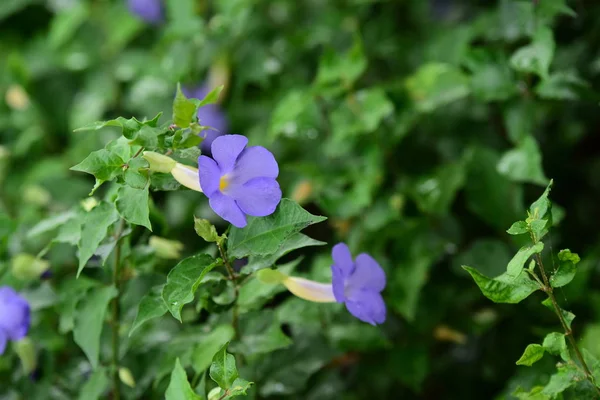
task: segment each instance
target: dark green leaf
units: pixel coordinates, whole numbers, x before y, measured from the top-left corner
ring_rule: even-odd
[[[227,348],[230,342],[227,342],[220,348],[214,356],[210,369],[210,376],[221,388],[226,390],[232,387],[233,384],[239,376],[236,366],[236,362],[234,356],[227,353]]]
[[[308,226],[318,222],[324,221],[326,217],[312,215],[297,204],[291,200],[283,198],[273,215],[265,217],[248,217],[248,225],[244,228],[232,227],[228,240],[228,252],[230,257],[239,259],[248,256],[267,256],[275,253],[281,248],[282,244],[292,236]]]
[[[242,272],[247,273],[255,272],[264,268],[268,268],[274,265],[277,260],[294,250],[311,246],[321,246],[327,243],[315,240],[301,233],[296,233],[288,238],[274,254],[266,256],[250,256],[248,260],[248,264],[242,268]]]
[[[563,392],[570,387],[574,385],[579,381],[585,379],[584,373],[576,366],[572,364],[563,364],[558,367],[558,372],[552,375],[549,382],[543,389],[542,393],[550,396],[553,398]]]
[[[177,358],[171,375],[170,382],[165,394],[165,400],[201,400],[202,398],[193,391],[188,380],[186,373],[181,364],[179,358]]]
[[[153,290],[142,298],[139,304],[137,314],[128,336],[130,336],[142,325],[149,320],[160,317],[167,312],[167,307],[162,297],[162,287],[160,287],[156,290]]]
[[[534,281],[530,279],[527,272],[523,269],[518,276],[509,275],[506,273],[495,278],[491,279],[481,274],[474,268],[462,266],[472,277],[484,295],[489,299],[497,303],[518,303],[540,288]]]
[[[123,172],[124,160],[117,154],[105,149],[92,152],[85,160],[69,169],[76,171],[85,172],[94,175],[96,179],[96,184],[95,189],[105,181],[110,181]]]
[[[572,313],[561,308],[560,311],[562,314],[569,329],[571,328],[571,324],[575,317],[576,316]],[[550,298],[547,298],[541,303],[549,309],[554,313],[556,312],[553,304]]]
[[[203,336],[202,338],[195,347],[192,356],[192,365],[197,374],[206,370],[211,364],[214,356],[222,347],[224,345],[234,338],[235,332],[231,325],[218,325],[209,333]]]
[[[553,287],[561,287],[566,285],[572,281],[575,276],[577,269],[576,265],[580,260],[579,256],[575,253],[571,253],[569,249],[564,249],[559,252],[558,257],[559,261],[559,265],[555,273],[550,277],[550,282]]]
[[[121,217],[131,224],[140,225],[145,227],[150,230],[152,229],[149,217],[149,193],[148,189],[139,189],[124,185],[119,187],[116,202],[115,202],[117,210]]]
[[[549,72],[549,68],[553,58],[555,49],[555,44],[552,31],[548,28],[544,26],[539,26],[534,36],[531,44],[517,50],[512,56],[510,61],[513,68],[518,71],[528,73],[534,73],[544,78],[548,76]]]
[[[95,253],[106,236],[108,228],[120,218],[113,203],[101,202],[85,215],[83,222],[81,233],[81,237],[78,243],[79,255],[79,264],[77,274],[78,277],[88,261]]]
[[[194,298],[194,294],[205,275],[213,269],[217,264],[216,260],[206,254],[200,254],[185,259],[178,263],[170,272],[167,278],[167,282],[162,292],[162,297],[168,309],[175,318],[181,321],[181,311],[184,305],[190,303]]]
[[[82,299],[76,310],[73,334],[75,342],[79,345],[86,355],[94,369],[98,366],[100,343],[100,339],[104,322],[105,315],[110,301],[117,295],[117,291],[114,286],[108,286],[99,289],[95,289],[91,294]]]

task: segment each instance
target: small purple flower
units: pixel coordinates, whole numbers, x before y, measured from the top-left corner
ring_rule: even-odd
[[[12,287],[4,286],[0,288],[0,355],[4,353],[8,340],[16,341],[26,337],[30,324],[30,307],[27,301],[11,288]]]
[[[359,254],[354,261],[347,245],[342,242],[333,247],[332,251],[333,265],[331,265],[333,293],[337,302],[344,303],[349,312],[360,320],[374,325],[383,323],[386,318],[386,307],[381,294],[386,285],[386,276],[379,264],[369,255],[365,253]]]
[[[211,147],[213,159],[206,156],[200,156],[198,160],[199,168],[199,181],[203,191],[209,199],[209,203],[214,212],[238,228],[243,228],[247,224],[246,215],[255,216],[267,216],[274,212],[282,197],[282,193],[276,179],[279,172],[278,165],[272,153],[262,146],[254,146],[246,148],[248,142],[247,138],[241,135],[226,135],[216,138],[213,142]]]
[[[163,18],[162,0],[127,0],[128,5],[130,12],[138,16],[145,21],[153,24],[161,22]]]
[[[204,154],[209,154],[213,140],[219,136],[226,134],[228,129],[228,122],[226,117],[221,108],[218,104],[208,104],[198,109],[197,116],[203,126],[208,126],[214,129],[209,129],[203,130],[200,134],[204,139],[201,145],[201,149]],[[202,87],[192,89],[182,88],[182,91],[186,97],[191,98],[202,99],[210,92],[210,88],[206,85],[200,86]]]

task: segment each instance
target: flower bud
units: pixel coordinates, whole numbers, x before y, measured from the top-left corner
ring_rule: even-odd
[[[168,259],[177,259],[181,258],[181,252],[184,246],[181,242],[170,240],[156,236],[151,236],[149,240],[149,244],[155,251],[157,256],[161,258]]]
[[[49,269],[49,262],[45,260],[39,259],[34,256],[29,254],[22,253],[17,255],[12,259],[11,268],[12,275],[21,280],[31,280],[38,279],[45,271]]]
[[[37,359],[34,345],[30,338],[26,337],[14,343],[14,349],[20,360],[25,374],[28,375],[36,369],[37,365]]]
[[[126,385],[132,388],[135,388],[136,384],[135,380],[131,372],[128,368],[126,368],[120,367],[118,373],[119,377],[121,381],[122,382]]]
[[[208,394],[208,400],[217,400],[221,398],[221,388],[219,387],[214,387]]]
[[[174,167],[170,172],[175,179],[184,186],[196,191],[202,192],[199,180],[198,169],[178,163],[176,163]]]
[[[166,173],[170,173],[177,163],[177,162],[169,157],[155,152],[149,151],[145,151],[143,154],[143,158],[149,163],[149,167],[150,171]]]

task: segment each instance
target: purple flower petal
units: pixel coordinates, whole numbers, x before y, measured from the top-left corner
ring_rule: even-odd
[[[209,205],[217,215],[239,228],[245,227],[247,223],[246,218],[234,199],[223,194],[217,191],[209,197]]]
[[[211,147],[214,140],[218,137],[227,133],[228,127],[227,118],[219,106],[215,104],[210,104],[199,108],[197,115],[202,125],[211,127],[215,129],[206,129],[200,132],[200,136],[204,138],[201,144],[201,149],[204,154],[211,153]]]
[[[332,255],[333,261],[335,266],[339,268],[344,275],[344,279],[345,278],[351,275],[354,271],[354,263],[350,251],[348,247],[345,243],[338,243],[333,247],[332,251]]]
[[[386,306],[380,293],[367,290],[361,290],[355,293],[354,293],[352,297],[346,300],[345,304],[349,312],[357,318],[372,325],[382,324],[386,318]]]
[[[355,264],[355,269],[352,275],[347,279],[347,285],[350,292],[354,288],[358,288],[371,290],[377,292],[382,292],[386,285],[386,278],[385,273],[378,263],[369,255],[365,253],[361,253],[356,257]]]
[[[2,287],[0,290],[0,329],[7,340],[18,340],[27,335],[30,323],[30,308],[28,302],[10,287]]]
[[[346,300],[344,290],[345,292],[345,277],[342,271],[336,264],[331,266],[332,276],[332,285],[334,296],[337,302],[342,303]]]
[[[128,0],[128,5],[130,12],[137,15],[144,20],[151,23],[157,23],[162,21],[162,7],[161,0]]]
[[[220,168],[214,160],[206,156],[199,156],[198,161],[198,170],[200,185],[203,191],[208,197],[212,196],[215,192],[219,191],[220,179],[222,175]]]
[[[0,355],[2,355],[4,353],[6,346],[8,340],[6,336],[3,332],[4,331],[0,330]]]
[[[238,157],[235,167],[230,176],[230,180],[232,184],[243,184],[254,178],[277,178],[279,171],[278,165],[272,153],[262,146],[253,146],[245,149]]]
[[[223,135],[214,140],[211,147],[213,157],[219,166],[222,174],[227,174],[233,170],[236,160],[247,144],[248,140],[245,136],[239,135]]]
[[[282,193],[278,183],[274,178],[254,178],[241,185],[236,185],[232,184],[230,188],[225,193],[234,199],[240,208],[245,214],[258,217],[270,215],[274,212],[282,197]]]

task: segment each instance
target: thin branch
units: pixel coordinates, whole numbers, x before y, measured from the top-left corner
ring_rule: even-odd
[[[119,333],[120,329],[120,299],[122,290],[121,285],[121,236],[123,232],[125,224],[123,219],[121,219],[119,225],[116,236],[115,261],[113,273],[113,283],[117,291],[117,295],[112,302],[112,347],[113,379],[113,400],[120,400],[120,388],[119,365],[120,341],[120,337]]]
[[[225,266],[229,274],[229,278],[232,282],[234,286],[235,299],[234,300],[234,305],[232,309],[232,325],[234,329],[235,333],[235,337],[239,337],[239,329],[238,325],[239,313],[238,307],[239,287],[237,281],[237,275],[232,267],[226,254],[221,243],[217,240],[217,246],[222,259]]]

